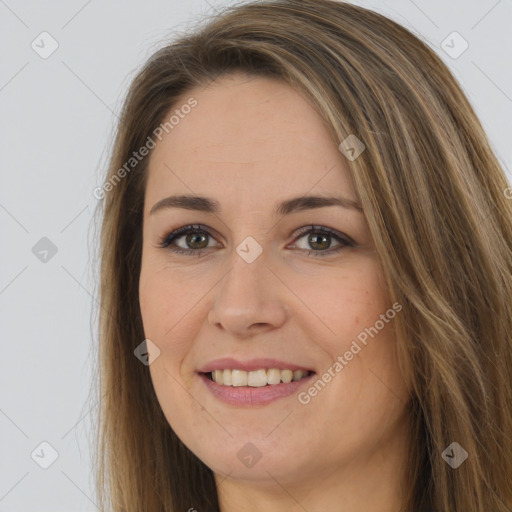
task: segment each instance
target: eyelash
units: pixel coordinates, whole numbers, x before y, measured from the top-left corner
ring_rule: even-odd
[[[190,233],[201,234],[205,234],[210,237],[214,238],[202,225],[186,225],[164,236],[159,242],[158,247],[163,248],[175,253],[199,257],[209,248],[201,249],[184,249],[171,244],[180,238]],[[334,249],[322,250],[307,250],[308,256],[321,257],[338,253],[346,247],[355,247],[355,242],[346,235],[326,227],[310,225],[300,229],[297,238],[297,240],[310,233],[316,234],[327,235],[342,244]]]

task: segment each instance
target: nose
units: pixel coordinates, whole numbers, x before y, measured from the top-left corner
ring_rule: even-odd
[[[211,309],[208,315],[209,324],[223,329],[234,337],[245,338],[261,332],[278,328],[286,321],[287,313],[285,293],[286,289],[275,275],[275,271],[269,269],[265,251],[254,261],[249,264],[233,250],[233,262],[230,269],[215,289],[216,295]]]

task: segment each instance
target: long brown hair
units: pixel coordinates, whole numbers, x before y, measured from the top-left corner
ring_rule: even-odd
[[[128,169],[125,163],[141,148],[192,87],[209,83],[224,74],[236,71],[279,79],[306,93],[324,119],[337,145],[352,133],[367,147],[360,157],[348,162],[381,262],[392,299],[404,307],[395,321],[400,365],[411,389],[410,412],[411,445],[403,511],[511,512],[512,501],[512,202],[503,194],[508,185],[504,173],[471,106],[452,74],[436,53],[405,28],[379,14],[354,5],[330,0],[275,0],[233,6],[155,53],[135,77],[125,101],[106,178],[98,211],[102,217],[100,241],[99,384],[100,413],[97,428],[97,485],[100,507],[114,511],[138,511],[219,510],[214,473],[183,445],[166,421],[153,389],[148,368],[134,356],[134,350],[144,339],[138,296],[142,241],[143,202],[148,157]],[[443,460],[442,452],[455,441],[468,453],[468,459],[455,470]]]

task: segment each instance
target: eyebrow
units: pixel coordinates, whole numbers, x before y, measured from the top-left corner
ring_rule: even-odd
[[[342,197],[314,196],[302,196],[289,199],[282,202],[277,205],[274,211],[274,216],[283,215],[287,215],[299,211],[330,206],[337,206],[358,211],[362,213],[363,210],[360,204],[350,199]],[[186,195],[173,195],[165,198],[159,201],[150,209],[150,216],[161,210],[172,208],[178,208],[217,214],[220,212],[220,203],[214,199],[202,196]]]

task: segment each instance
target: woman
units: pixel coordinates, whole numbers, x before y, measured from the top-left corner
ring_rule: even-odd
[[[448,69],[429,47],[395,22],[357,6],[326,0],[282,0],[251,3],[234,8],[157,52],[135,78],[126,99],[105,184],[102,190],[100,353],[99,493],[102,509],[178,511],[284,510],[508,512],[512,506],[512,203],[507,197],[507,181],[475,113]]]

